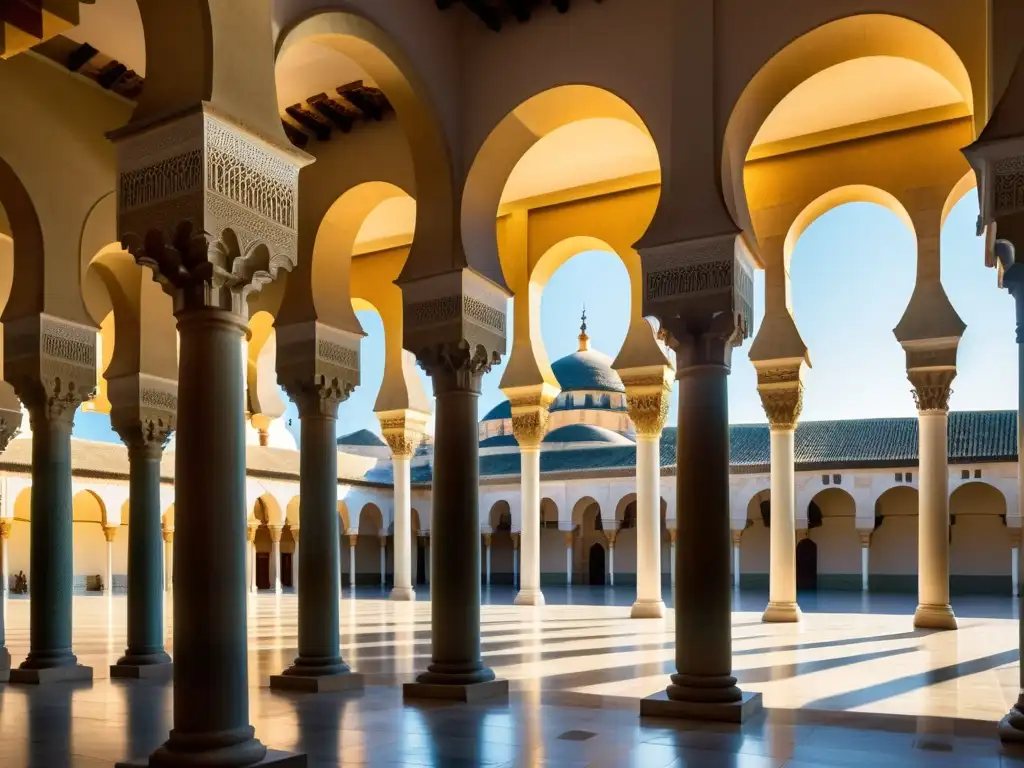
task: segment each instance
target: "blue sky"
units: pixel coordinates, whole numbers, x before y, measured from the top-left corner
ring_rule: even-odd
[[[791,262],[792,301],[797,324],[810,351],[812,366],[806,378],[803,420],[915,415],[915,409],[906,377],[904,355],[892,332],[905,308],[914,284],[916,249],[914,237],[896,216],[879,206],[855,202],[834,209],[814,222],[797,243]],[[950,300],[968,327],[961,343],[951,408],[959,410],[1009,409],[1016,408],[1017,372],[1013,301],[996,284],[995,271],[984,267],[981,239],[974,235],[978,206],[976,194],[971,191],[951,212],[942,233],[942,279]],[[628,327],[629,297],[627,272],[615,254],[589,251],[572,258],[553,275],[542,297],[541,330],[551,361],[576,350],[581,308],[588,307],[588,330],[593,347],[615,357]],[[339,411],[339,435],[364,428],[379,431],[373,407],[383,374],[384,350],[382,324],[374,311],[357,312],[367,336],[362,345],[362,384]],[[756,377],[748,356],[750,340],[734,351],[730,388],[730,420],[734,423],[766,422],[756,391]],[[76,435],[93,439],[116,439],[105,416],[80,413],[76,420]],[[485,377],[480,416],[504,399],[497,387],[505,365],[498,365]],[[763,318],[763,272],[755,274],[755,324]],[[298,424],[292,405],[285,417]],[[420,376],[429,395],[430,383],[421,371]],[[676,418],[674,403],[669,422]]]

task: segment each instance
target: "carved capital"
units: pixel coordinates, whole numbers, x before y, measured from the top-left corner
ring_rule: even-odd
[[[641,249],[644,280],[643,315],[657,317],[663,329],[676,338],[690,335],[701,336],[713,328],[725,334],[730,345],[737,345],[753,331],[753,260],[742,238],[736,234],[726,234],[709,238],[651,246]]]
[[[174,533],[174,529],[170,530],[165,530],[162,532],[162,536],[165,543],[169,544],[173,544]]]
[[[459,346],[436,346],[419,358],[420,364],[432,381],[435,397],[455,391],[481,393],[482,376],[488,372],[499,359],[488,357],[483,347],[478,347],[475,351]]]
[[[675,545],[677,538],[677,530],[674,526],[668,528],[669,537],[671,545]]]
[[[360,381],[359,336],[313,321],[284,325],[277,329],[277,373],[281,385],[299,409],[300,418],[315,416],[336,418],[338,406],[348,398]]]
[[[614,547],[617,535],[617,531],[613,530],[604,530],[603,533],[610,547]]]
[[[873,531],[858,530],[858,532],[862,548],[868,548],[870,547]]]
[[[41,313],[3,323],[4,338],[5,376],[29,412],[33,426],[38,419],[63,421],[69,428],[80,404],[92,397],[96,386],[96,328]]]
[[[481,536],[483,536],[483,543],[485,547],[490,548],[492,541],[492,533],[485,533]]]
[[[672,384],[675,373],[667,366],[658,366],[648,369],[634,369],[618,371],[626,389],[626,398],[629,415],[634,424],[637,435],[653,437],[660,436],[666,422],[672,394]]]
[[[136,374],[108,379],[108,394],[112,405],[111,424],[129,450],[129,456],[135,454],[150,458],[159,459],[176,425],[177,393],[177,381],[144,374]]]
[[[733,528],[731,531],[731,538],[733,546],[737,547],[741,546],[741,542],[744,531],[743,529],[738,530]]]
[[[510,402],[513,433],[521,448],[538,449],[547,433],[550,419],[550,407],[559,393],[558,388],[546,383],[537,385],[503,388],[503,392]]]
[[[246,535],[247,541],[251,543],[254,541],[256,532],[259,526],[257,525],[248,525],[246,529]]]
[[[769,361],[756,365],[758,378],[758,391],[771,428],[779,430],[795,430],[802,411],[803,387],[802,379],[803,360],[792,362]]]
[[[387,543],[387,536],[382,534],[379,538],[379,545],[382,550],[386,549]]]
[[[948,411],[948,405],[951,392],[951,383],[957,374],[955,368],[928,368],[926,369],[911,369],[908,373],[908,378],[913,386],[912,393],[918,410],[922,412],[933,411]]]
[[[1012,548],[1020,548],[1021,544],[1021,528],[1008,528],[1008,532],[1010,543]]]
[[[476,366],[489,368],[498,362],[506,349],[506,320],[508,296],[504,290],[478,273],[467,268],[402,283],[404,307],[404,346],[414,354],[431,376],[435,377],[433,370],[447,358],[457,357],[480,361]]]
[[[425,434],[426,427],[430,415],[409,409],[399,409],[391,411],[382,411],[377,414],[381,427],[382,434],[395,458],[411,459],[414,455]]]
[[[12,531],[14,520],[7,518],[2,518],[0,521],[0,538],[4,539],[8,539]]]
[[[567,548],[572,548],[574,544],[575,535],[574,531],[564,531],[563,534],[565,542]]]
[[[272,542],[277,543],[281,541],[283,532],[283,526],[273,525],[268,526]]]
[[[517,531],[518,532],[512,532],[510,535],[512,541],[512,545],[514,550],[518,550],[520,547],[521,533]]]
[[[116,525],[111,527],[104,527],[103,530],[105,538],[108,543],[114,542],[119,529]]]
[[[231,117],[204,101],[198,109],[165,121],[139,126],[131,125],[110,135],[115,145],[118,169],[118,229],[122,245],[141,264],[154,270],[155,278],[174,299],[175,311],[214,307],[245,316],[247,297],[295,265],[297,256],[298,170],[313,159],[289,145],[275,144],[247,130]]]

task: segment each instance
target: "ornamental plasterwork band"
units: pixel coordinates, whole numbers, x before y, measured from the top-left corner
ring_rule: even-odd
[[[737,342],[751,334],[753,327],[753,265],[745,248],[734,234],[641,249],[644,276],[644,314],[658,317],[671,332],[670,318],[693,310],[710,318],[716,313],[729,312],[735,317],[738,334]]]
[[[938,369],[920,369],[908,371],[908,378],[913,386],[912,393],[919,412],[937,411],[942,412],[948,412],[951,383],[956,375],[956,370],[951,368],[940,368]]]
[[[672,370],[665,366],[661,374],[631,375],[625,371],[619,372],[626,390],[627,409],[638,436],[659,437],[663,429],[668,415],[672,391]]]
[[[414,455],[425,434],[426,425],[430,415],[410,410],[396,410],[378,413],[382,434],[392,453],[393,457],[403,459],[411,459]]]
[[[146,374],[136,374],[108,379],[108,395],[112,406],[111,417],[112,425],[129,448],[135,447],[149,449],[156,455],[165,448],[176,425],[177,393],[177,381]]]
[[[30,417],[63,418],[70,423],[78,406],[93,396],[96,384],[96,328],[45,314],[38,314],[4,323],[4,341],[5,376],[30,413]]]
[[[205,102],[198,110],[138,131],[131,125],[110,135],[115,144],[119,175],[117,198],[119,234],[123,246],[143,265],[153,268],[156,278],[175,299],[175,309],[209,306],[244,313],[246,297],[294,266],[297,256],[298,170],[313,159],[291,147],[263,140]]]
[[[803,384],[801,379],[802,365],[782,367],[758,369],[758,391],[771,428],[778,430],[792,430],[796,428],[802,409]]]
[[[360,382],[359,363],[359,336],[315,321],[310,322],[282,325],[277,330],[277,372],[280,383],[300,410],[300,416],[318,413],[327,416],[334,416],[340,403],[347,399]]]

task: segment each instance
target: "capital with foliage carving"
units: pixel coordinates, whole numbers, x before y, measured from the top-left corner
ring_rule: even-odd
[[[618,371],[626,390],[626,398],[628,411],[638,436],[651,437],[659,437],[666,423],[672,395],[674,372],[668,365],[622,370]]]
[[[547,432],[550,419],[550,406],[558,395],[560,390],[551,384],[545,382],[535,385],[503,388],[503,393],[510,402],[513,433],[521,449],[534,450],[539,449]]]
[[[175,427],[177,403],[177,382],[159,377],[141,374],[108,379],[108,395],[112,403],[111,424],[129,450],[129,456],[137,455],[158,460],[166,446]]]
[[[873,531],[867,530],[858,530],[862,548],[868,548],[870,547]]]
[[[948,412],[951,384],[956,375],[956,368],[923,368],[908,370],[908,378],[913,386],[912,394],[919,412]]]
[[[803,392],[804,388],[803,381],[804,360],[799,358],[794,360],[776,360],[756,362],[758,381],[758,391],[771,428],[775,430],[795,430],[802,411]]]
[[[398,409],[389,411],[382,411],[377,414],[381,427],[382,434],[390,449],[394,458],[405,459],[411,459],[414,455],[425,434],[427,424],[429,420],[429,414],[409,409]]]
[[[13,519],[9,518],[0,518],[0,539],[8,539],[11,533],[13,526]]]
[[[338,406],[347,399],[358,385],[360,380],[359,335],[338,329],[317,321],[281,325],[277,330],[277,373],[280,384],[298,408],[300,418],[319,416],[336,419]]]

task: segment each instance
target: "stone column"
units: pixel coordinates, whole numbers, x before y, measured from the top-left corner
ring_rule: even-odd
[[[512,560],[513,570],[513,587],[518,587],[520,584],[520,574],[519,576],[520,562],[519,556],[520,548],[520,532],[513,532],[510,534],[513,550],[513,556]]]
[[[495,674],[482,662],[480,633],[481,549],[479,506],[478,402],[483,376],[497,357],[483,351],[488,348],[471,340],[478,331],[461,326],[461,311],[459,334],[471,342],[444,344],[413,336],[411,346],[432,381],[436,401],[431,536],[434,544],[431,589],[431,663],[415,682],[404,687],[405,696],[473,700],[481,696],[508,696],[508,681],[495,679]],[[489,295],[484,302],[459,295],[443,301],[427,300],[427,307],[462,307],[463,312],[476,311],[474,301],[498,316],[504,329],[504,313],[493,305],[499,301]],[[406,333],[417,319],[434,317],[434,309],[406,303]],[[489,290],[486,285],[473,283],[476,290]],[[461,292],[463,275],[458,275]],[[484,319],[493,322],[490,313]],[[475,281],[481,278],[466,276]]]
[[[485,586],[490,586],[491,582],[491,552],[492,534],[486,532],[483,536],[485,561],[484,582]]]
[[[731,530],[732,542],[732,564],[733,586],[736,590],[741,588],[741,541],[744,530]]]
[[[861,574],[862,592],[867,593],[869,590],[869,577],[870,547],[872,531],[862,531],[859,531],[861,545]]]
[[[291,561],[291,579],[293,591],[297,594],[299,585],[299,536],[300,528],[296,527],[290,526],[290,530],[293,538],[293,549]],[[339,571],[339,584],[340,582],[340,569]]]
[[[566,547],[566,586],[572,586],[573,580],[573,559],[574,537],[574,531],[565,531],[564,535]]]
[[[431,581],[432,558],[430,555],[430,538],[429,534],[422,534],[420,538],[423,540],[423,554],[425,562],[425,579],[428,587]]]
[[[124,654],[110,669],[111,678],[168,678],[172,673],[171,660],[164,647],[163,555],[161,537],[160,464],[163,451],[171,434],[177,398],[175,383],[148,381],[142,393],[153,405],[145,405],[140,418],[138,410],[124,415],[115,411],[112,420],[127,448],[129,460],[128,603],[127,647]]]
[[[271,525],[269,529],[272,541],[272,546],[270,558],[270,569],[271,589],[276,594],[282,594],[281,569],[281,551],[280,546],[283,530],[283,526]]]
[[[760,694],[742,693],[732,672],[730,546],[730,521],[728,383],[732,348],[740,343],[752,324],[752,262],[741,237],[731,235],[647,247],[642,256],[645,276],[644,315],[659,318],[667,343],[676,352],[678,391],[675,629],[676,641],[676,671],[667,690],[641,701],[641,715],[740,722],[760,710]]]
[[[298,573],[298,654],[291,666],[270,679],[271,688],[319,692],[363,687],[363,676],[351,672],[340,651],[341,556],[339,542],[337,451],[336,438],[338,408],[358,384],[358,340],[317,327],[307,334],[285,332],[286,354],[279,361],[279,378],[289,396],[298,407],[301,424],[299,511],[303,529],[307,532],[302,560],[292,562]],[[292,531],[298,552],[298,528]],[[295,350],[292,344],[306,344],[306,349]]]
[[[662,618],[665,612],[661,589],[661,538],[660,445],[662,431],[667,417],[672,388],[672,371],[667,365],[649,371],[642,369],[620,372],[625,386],[628,410],[636,431],[636,482],[637,596],[631,610],[631,618]]]
[[[349,544],[350,588],[355,590],[357,572],[356,561],[356,547],[358,539],[358,534],[348,534]]]
[[[761,618],[765,622],[796,622],[801,616],[796,594],[795,449],[795,431],[802,408],[803,385],[802,381],[803,359],[790,360],[774,360],[756,364],[758,369],[758,391],[770,425],[770,485],[771,499],[769,603]]]
[[[248,569],[249,592],[254,595],[258,592],[256,574],[257,554],[255,540],[255,536],[259,526],[247,525],[246,532],[248,547]]]
[[[165,591],[169,592],[173,590],[173,545],[174,529],[165,529],[161,532],[164,544],[164,579]]]
[[[386,555],[387,537],[383,533],[379,538],[379,547],[380,545],[379,556],[380,584],[382,588],[386,586]]]
[[[0,593],[7,594],[10,590],[10,579],[9,556],[8,540],[14,523],[13,519],[5,519],[0,519],[0,559],[2,559],[2,567],[0,567],[0,579],[2,579],[2,584],[0,584]]]
[[[242,339],[247,335],[248,298],[297,262],[298,171],[312,159],[289,144],[278,127],[273,100],[248,83],[252,99],[245,117],[252,120],[267,106],[258,134],[244,127],[215,96],[172,113],[165,120],[134,123],[112,133],[119,170],[118,227],[122,244],[142,265],[149,267],[172,298],[179,336],[179,390],[175,460],[175,546],[173,726],[168,739],[151,757],[151,763],[165,768],[206,764],[238,766],[303,759],[266,751],[249,722],[246,577],[245,402]],[[253,8],[254,21],[235,30],[234,46],[244,43],[252,52],[253,72],[269,65],[259,54],[270,53],[258,16],[270,11],[265,2]],[[243,78],[248,73],[221,65],[222,76]],[[223,60],[228,44],[210,54]]]
[[[1013,597],[1019,597],[1019,572],[1020,556],[1021,530],[1018,528],[1009,530],[1011,545],[1011,588]]]
[[[411,461],[423,437],[430,414],[404,409],[378,413],[382,433],[391,450],[394,473],[394,582],[390,597],[393,601],[415,601],[412,568]]]
[[[513,433],[519,445],[521,457],[520,553],[519,588],[514,604],[541,606],[545,603],[540,583],[540,533],[542,525],[540,478],[541,445],[547,432],[550,415],[549,408],[558,394],[558,388],[544,382],[537,386],[503,388],[503,392],[510,400]]]
[[[106,543],[105,552],[105,562],[103,580],[103,589],[106,597],[111,597],[113,593],[113,547],[118,528],[115,526],[103,528]]]
[[[677,531],[676,526],[669,529],[670,545],[670,578],[673,591],[676,586],[676,549]]]
[[[10,680],[11,662],[11,655],[6,646],[5,621],[6,617],[6,603],[9,591],[9,567],[7,543],[13,523],[12,519],[0,519],[0,542],[3,560],[2,568],[3,576],[3,584],[0,590],[0,683]],[[21,423],[21,411],[8,411],[0,406],[0,454],[4,451],[10,440],[16,433]]]
[[[604,535],[608,543],[608,568],[609,586],[614,588],[614,581],[615,567],[614,563],[615,541],[617,533],[616,531],[604,531]]]
[[[30,653],[19,669],[11,671],[10,682],[37,683],[92,679],[92,669],[78,664],[72,649],[73,534],[72,515],[71,436],[75,411],[93,392],[96,380],[96,329],[43,314],[4,323],[5,375],[28,410],[32,432],[31,558]]]
[[[941,629],[957,629],[957,624],[949,600],[949,525],[948,458],[948,400],[955,369],[912,370],[910,376],[919,413],[919,557],[918,580],[919,603],[914,616],[914,626],[918,628]]]

